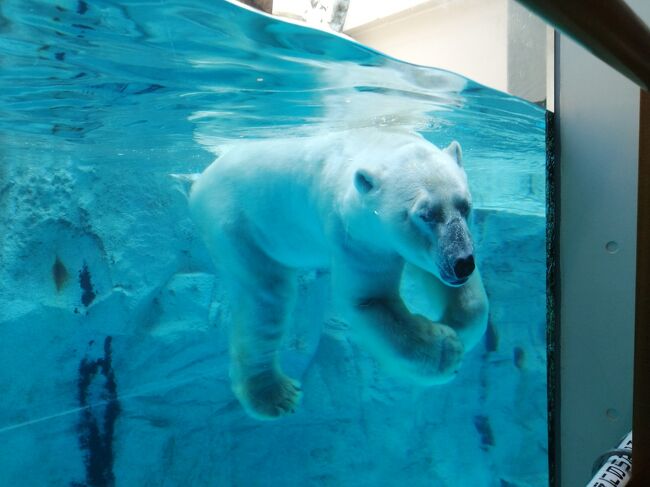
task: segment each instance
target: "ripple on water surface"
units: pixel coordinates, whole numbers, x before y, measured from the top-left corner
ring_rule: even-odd
[[[102,163],[125,163],[124,154],[139,154],[138,163],[163,165],[175,155],[195,153],[203,148],[213,152],[224,142],[241,139],[307,134],[364,126],[401,126],[417,129],[437,145],[445,145],[453,138],[462,142],[477,205],[495,208],[509,200],[517,211],[542,214],[544,209],[538,194],[540,181],[521,181],[544,165],[544,110],[524,101],[484,87],[453,73],[397,61],[346,38],[271,18],[227,3],[184,0],[158,3],[68,0],[55,3],[24,0],[7,0],[0,5],[0,135],[5,146],[25,150],[71,150]],[[485,191],[479,181],[501,181]],[[513,192],[527,186],[531,189],[518,199]]]

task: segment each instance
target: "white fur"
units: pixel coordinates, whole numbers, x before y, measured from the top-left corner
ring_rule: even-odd
[[[457,371],[465,349],[474,345],[483,333],[487,319],[487,301],[478,270],[463,284],[454,281],[453,264],[459,257],[474,252],[462,207],[472,204],[457,142],[442,151],[416,134],[395,129],[356,129],[326,136],[247,142],[231,147],[194,182],[189,198],[191,214],[229,288],[234,324],[231,340],[231,373],[234,392],[250,414],[261,419],[274,418],[294,410],[301,396],[299,384],[282,373],[277,358],[278,347],[295,297],[295,271],[306,268],[330,268],[332,276],[333,298],[337,313],[350,324],[354,336],[391,369],[426,385],[449,381]],[[432,297],[440,323],[410,312],[400,297],[399,288],[405,261],[409,275]]]

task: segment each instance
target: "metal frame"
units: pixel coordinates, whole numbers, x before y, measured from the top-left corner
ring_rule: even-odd
[[[629,86],[604,84],[602,76],[610,74],[596,68],[578,72],[572,68],[589,69],[589,61],[582,59],[567,40],[559,40],[559,48],[556,52],[556,94],[558,124],[555,128],[560,140],[558,155],[565,160],[561,178],[563,217],[561,228],[562,236],[561,279],[564,284],[557,302],[562,302],[563,333],[558,336],[560,353],[549,353],[551,368],[562,364],[563,376],[549,372],[550,384],[558,377],[560,385],[558,395],[551,398],[550,407],[560,402],[560,411],[550,410],[551,442],[558,439],[554,436],[561,418],[560,440],[550,448],[561,457],[559,464],[551,464],[552,485],[579,485],[580,474],[574,469],[585,462],[573,451],[590,451],[607,429],[599,416],[606,403],[625,402],[633,395],[634,448],[631,486],[638,487],[650,486],[650,93],[650,30],[638,13],[650,20],[650,7],[638,0],[632,0],[637,13],[622,0],[595,2],[587,0],[518,0],[645,90],[638,105],[631,108]],[[593,243],[597,248],[602,232],[590,225],[593,213],[581,222],[574,213],[579,205],[602,198],[622,196],[627,210],[631,209],[629,197],[638,187],[637,247],[617,263],[625,268],[622,286],[610,289],[607,283],[598,286],[573,275],[590,268],[590,259],[597,258],[591,270],[601,277],[616,281],[615,269],[608,269],[601,255],[593,253]],[[622,214],[623,228],[611,221],[603,227],[630,242],[632,228],[627,212]],[[601,379],[577,359],[590,351],[602,366]],[[634,343],[634,384],[632,393],[627,392],[628,363],[628,343]],[[630,294],[635,297],[634,337],[630,339],[629,300]],[[596,217],[603,217],[603,224],[617,213],[598,204]],[[623,158],[613,163],[620,173],[612,173],[603,156],[617,154]],[[613,134],[617,133],[627,139],[633,134],[638,134],[638,144],[624,146]],[[600,115],[611,121],[624,123],[608,130],[593,117]],[[613,372],[617,371],[624,384],[602,384]],[[634,257],[636,275],[634,295],[630,291],[631,261]],[[623,339],[614,348],[593,336]],[[630,180],[632,160],[638,160],[638,182]],[[604,248],[611,253],[618,253],[618,241],[610,240]],[[619,116],[632,113],[641,111],[635,122]],[[604,395],[594,395],[592,388],[607,385]],[[598,190],[585,197],[572,193],[576,190]],[[603,175],[613,176],[611,186],[603,185]],[[607,408],[606,416],[615,421],[615,408]],[[600,299],[613,299],[613,306],[604,308]],[[595,138],[595,151],[586,136],[590,132]],[[623,106],[609,106],[621,95]],[[614,111],[601,114],[601,104]],[[589,319],[596,325],[591,333],[588,326]],[[580,238],[587,247],[580,252]],[[623,337],[610,336],[617,331],[623,333]],[[576,372],[585,373],[581,381]],[[591,430],[585,420],[593,423]],[[592,76],[581,80],[585,73]],[[631,152],[637,149],[635,159]]]
[[[588,50],[641,87],[646,90],[650,89],[650,30],[644,21],[622,0],[611,0],[595,2],[591,0],[517,0],[522,4],[545,19],[547,22],[576,40]]]
[[[640,487],[650,485],[650,93],[642,91],[640,105],[639,136],[638,199],[637,272],[634,388],[633,449],[632,487]]]
[[[559,35],[556,49],[556,134],[560,171],[560,302],[560,355],[559,421],[559,473],[556,486],[580,486],[589,482],[592,463],[602,452],[612,448],[632,428],[632,388],[634,321],[636,228],[636,199],[638,144],[638,88],[564,35]]]

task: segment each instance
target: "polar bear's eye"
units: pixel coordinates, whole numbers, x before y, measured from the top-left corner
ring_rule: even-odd
[[[471,208],[470,204],[467,200],[463,200],[459,202],[458,201],[457,208],[463,218],[467,218],[470,212]]]
[[[424,208],[420,213],[420,217],[423,221],[427,223],[440,222],[444,219],[443,211],[441,206],[436,206],[432,207]]]

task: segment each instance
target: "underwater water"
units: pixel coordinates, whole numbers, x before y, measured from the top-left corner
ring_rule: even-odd
[[[347,39],[268,17],[223,1],[175,0],[165,1],[4,0],[0,10],[0,485],[45,486],[467,486],[522,487],[547,485],[545,110],[448,72],[401,63]],[[480,343],[467,353],[457,378],[446,384],[423,389],[393,377],[347,336],[346,327],[331,317],[328,273],[308,271],[301,275],[299,295],[282,351],[286,369],[301,379],[304,398],[295,414],[265,423],[248,417],[231,392],[228,369],[228,313],[223,300],[224,284],[190,218],[186,198],[169,174],[202,172],[225,145],[261,139],[340,132],[361,127],[398,127],[418,132],[440,148],[459,140],[474,202],[472,225],[477,258],[490,302],[489,328]]]

